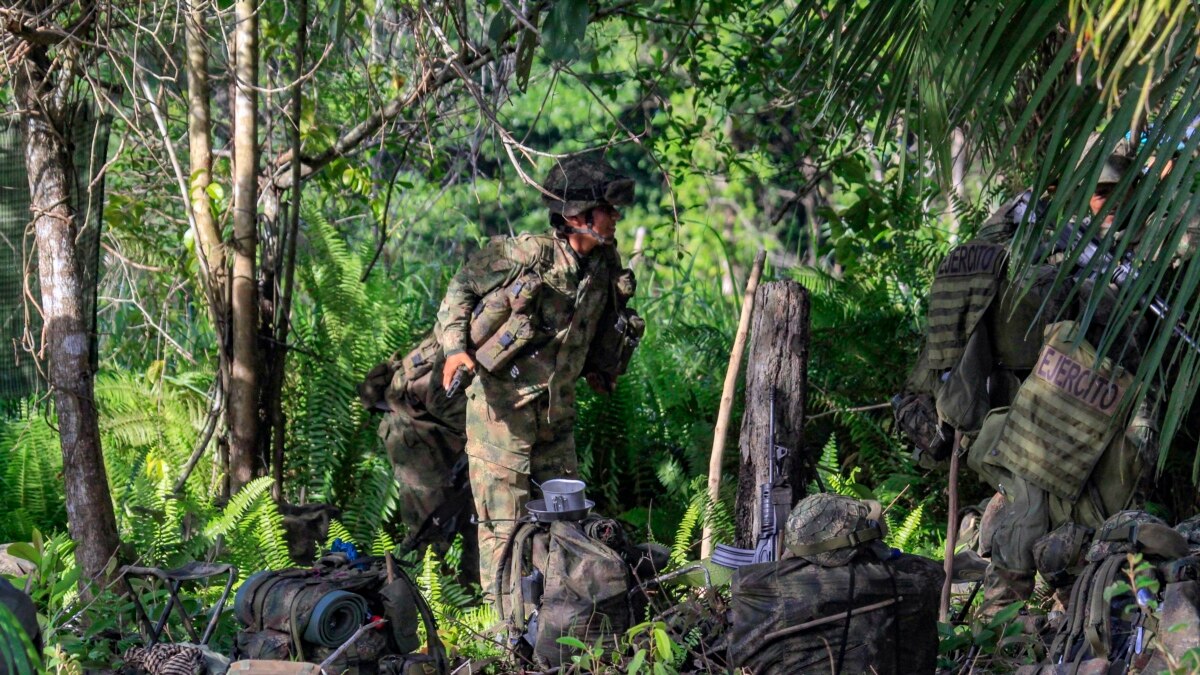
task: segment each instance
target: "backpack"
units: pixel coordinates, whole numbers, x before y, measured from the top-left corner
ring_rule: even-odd
[[[431,611],[415,585],[402,569],[385,570],[382,559],[364,557],[350,562],[343,553],[325,556],[314,568],[261,571],[249,577],[237,591],[234,606],[235,614],[242,625],[236,640],[237,655],[244,659],[322,661],[351,639],[369,617],[383,617],[387,622],[380,628],[366,630],[332,662],[333,672],[376,673],[380,660],[389,655],[412,654],[422,646],[417,623],[423,620],[427,635],[436,636],[436,624]],[[445,660],[444,650],[436,637],[432,637],[428,651],[440,673],[444,671]]]
[[[1099,532],[1087,556],[1088,562],[1072,587],[1066,618],[1051,644],[1049,655],[1051,663],[1070,664],[1072,673],[1089,660],[1101,659],[1117,666],[1145,668],[1153,655],[1149,649],[1151,639],[1158,631],[1157,619],[1149,609],[1163,598],[1151,588],[1161,588],[1196,575],[1191,566],[1176,564],[1188,554],[1186,540],[1174,530],[1162,523],[1128,520],[1113,526],[1115,519],[1130,517],[1131,512],[1122,512],[1109,519]],[[1106,597],[1106,591],[1119,581],[1128,585],[1128,553],[1139,551],[1152,566],[1139,574],[1149,574],[1157,585],[1139,588],[1137,595],[1129,591]]]
[[[530,517],[523,518],[506,543],[500,562],[497,599],[500,615],[506,619],[518,649],[527,653],[540,665],[556,667],[569,660],[572,649],[558,643],[559,637],[570,636],[592,646],[599,640],[609,646],[615,646],[615,638],[625,633],[644,607],[635,596],[635,567],[648,561],[628,545],[620,525],[613,520],[593,515],[582,520],[542,523]]]
[[[935,671],[938,646],[937,619],[944,572],[940,564],[920,556],[899,554],[885,561],[862,554],[842,566],[826,567],[798,558],[742,566],[735,572],[731,585],[732,622],[728,649],[730,665],[749,669],[757,675],[812,673],[843,675],[870,672],[886,675],[913,675]]]

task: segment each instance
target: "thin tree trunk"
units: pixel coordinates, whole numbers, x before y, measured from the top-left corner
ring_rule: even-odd
[[[227,301],[229,278],[224,244],[212,210],[208,189],[212,182],[211,109],[211,93],[208,75],[207,34],[204,28],[204,6],[200,0],[189,0],[185,20],[185,31],[187,58],[188,99],[189,173],[191,177],[188,193],[189,207],[192,211],[200,278],[208,304],[218,348],[215,401],[223,401],[228,390],[230,363],[229,305]],[[198,450],[201,454],[205,449],[199,446]]]
[[[104,580],[107,563],[117,554],[119,539],[99,435],[87,318],[80,252],[76,246],[80,224],[71,205],[70,186],[75,174],[66,145],[68,134],[59,100],[41,64],[48,61],[43,48],[37,48],[17,66],[16,91],[22,110],[26,161],[37,250],[44,327],[42,350],[47,363],[47,376],[56,407],[63,464],[63,480],[69,532],[76,545],[76,561],[89,579]],[[69,66],[64,66],[60,78],[70,78]]]
[[[228,366],[228,309],[226,301],[228,279],[225,250],[212,210],[208,189],[212,181],[211,169],[212,163],[210,101],[211,94],[207,68],[207,35],[204,29],[203,4],[198,0],[190,0],[185,21],[186,32],[189,118],[188,123],[191,183],[189,187],[190,204],[196,228],[197,254],[217,337],[223,376]]]
[[[764,283],[757,292],[746,378],[746,402],[739,441],[741,457],[735,512],[738,547],[753,548],[760,528],[759,486],[767,484],[771,449],[777,444],[791,450],[781,469],[792,490],[790,509],[804,494],[806,486],[813,477],[813,459],[802,454],[806,396],[809,335],[809,300],[807,290],[793,280]],[[774,438],[771,437],[771,390],[775,392]],[[786,519],[788,513],[776,513],[776,519]]]
[[[231,308],[232,352],[228,422],[230,430],[230,487],[233,494],[253,478],[259,414],[259,396],[258,295],[256,269],[257,235],[257,181],[258,159],[257,128],[257,48],[258,22],[255,3],[250,0],[238,0],[235,5],[236,26],[235,30],[236,72],[234,111],[234,253]]]
[[[275,362],[272,369],[273,376],[267,390],[267,396],[271,411],[272,433],[272,450],[271,463],[274,482],[273,492],[276,500],[282,500],[283,465],[284,461],[286,421],[282,406],[282,385],[287,353],[287,341],[289,334],[291,301],[294,284],[295,258],[300,216],[302,182],[301,177],[301,162],[292,162],[292,191],[283,264],[283,286],[277,316],[275,342]],[[308,0],[299,0],[297,45],[295,55],[296,69],[292,95],[291,119],[292,123],[291,134],[292,157],[300,157],[302,142],[300,124],[302,100],[302,77],[304,66],[304,56],[307,44]]]

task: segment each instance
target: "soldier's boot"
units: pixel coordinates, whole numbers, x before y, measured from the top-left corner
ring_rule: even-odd
[[[1031,597],[1035,583],[1035,576],[1033,572],[1009,570],[998,567],[995,563],[990,563],[984,577],[984,588],[983,602],[975,617],[985,622],[995,617],[1001,610],[1015,602],[1025,601]]]

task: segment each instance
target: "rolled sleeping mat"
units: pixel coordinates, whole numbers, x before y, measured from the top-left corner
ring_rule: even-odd
[[[256,622],[252,600],[261,582],[276,574],[273,570],[263,570],[253,574],[240,585],[235,595],[234,604],[235,615],[244,626],[254,626]]]
[[[304,641],[327,647],[338,647],[348,640],[365,621],[368,609],[365,599],[357,594],[342,590],[335,590],[322,596],[313,608],[303,635]]]

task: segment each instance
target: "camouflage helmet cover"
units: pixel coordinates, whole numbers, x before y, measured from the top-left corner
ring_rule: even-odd
[[[1090,562],[1098,562],[1113,555],[1133,552],[1139,547],[1135,545],[1135,536],[1139,544],[1143,544],[1144,537],[1137,531],[1141,529],[1152,531],[1156,539],[1162,539],[1163,530],[1168,530],[1182,539],[1175,531],[1170,529],[1161,519],[1144,511],[1136,510],[1125,510],[1117,513],[1107,519],[1096,532],[1094,541],[1085,558]],[[1164,548],[1172,545],[1176,542],[1165,542]]]
[[[785,525],[784,546],[794,555],[815,564],[827,567],[835,567],[847,564],[862,550],[872,549],[886,559],[888,551],[882,540],[886,533],[886,528],[881,519],[881,510],[877,501],[862,501],[842,495],[823,493],[810,496],[800,501],[791,512]]]
[[[567,158],[557,162],[550,171],[542,186],[545,191],[551,193],[555,197],[542,193],[543,201],[552,213],[556,213],[565,217],[574,216],[601,205],[624,206],[633,202],[635,185],[633,180],[617,172],[612,166],[596,155],[587,155]]]
[[[1083,559],[1093,533],[1091,528],[1073,522],[1069,522],[1035,540],[1033,547],[1033,556],[1038,573],[1055,588],[1060,588],[1070,584],[1084,564]]]

